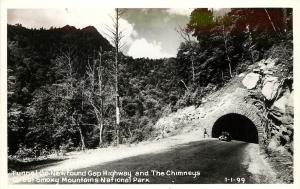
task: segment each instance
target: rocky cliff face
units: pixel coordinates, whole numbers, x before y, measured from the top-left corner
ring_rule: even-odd
[[[278,58],[269,57],[268,59],[263,59],[255,64],[248,70],[251,72],[244,76],[242,83],[251,93],[250,98],[257,100],[256,106],[262,110],[262,115],[264,119],[264,143],[267,149],[273,151],[278,151],[282,153],[286,153],[293,154],[293,138],[294,128],[293,130],[294,105],[293,94],[294,94],[292,74],[282,60]]]
[[[267,156],[268,161],[277,174],[277,178],[281,180],[285,183],[293,183],[293,159],[294,149],[293,145],[294,139],[294,97],[293,74],[293,58],[291,50],[287,50],[286,45],[281,44],[270,49],[268,56],[250,67],[243,79],[243,85],[247,87],[250,93],[249,98],[253,100],[255,105],[260,109],[260,114],[263,120],[262,124],[264,128],[263,141],[263,149]],[[255,76],[253,80],[247,78]]]

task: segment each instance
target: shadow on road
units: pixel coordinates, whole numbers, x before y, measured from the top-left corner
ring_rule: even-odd
[[[103,164],[98,165],[76,170],[74,171],[93,171],[97,172],[102,171],[131,171],[134,177],[135,172],[149,172],[149,177],[150,183],[160,184],[167,183],[187,184],[198,183],[226,183],[224,178],[245,178],[246,183],[253,183],[250,177],[251,175],[247,170],[247,168],[242,165],[243,152],[248,143],[236,141],[230,142],[223,142],[216,140],[205,140],[201,141],[193,142],[179,145],[161,153],[153,153],[131,157]],[[195,178],[192,176],[178,176],[172,175],[158,176],[152,175],[152,170],[156,170],[161,172],[174,171],[172,172],[193,171],[200,171],[201,175]],[[79,178],[75,176],[71,178]]]
[[[23,171],[27,171],[38,170],[49,167],[56,165],[61,162],[65,160],[63,159],[46,159],[44,160],[39,160],[28,162],[24,162],[13,160],[8,160],[8,173],[13,172],[11,171],[16,171],[18,172]]]

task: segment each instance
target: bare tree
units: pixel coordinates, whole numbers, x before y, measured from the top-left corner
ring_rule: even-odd
[[[283,16],[283,30],[285,34],[287,31],[287,8],[282,8]]]
[[[103,72],[102,57],[102,53],[100,50],[99,55],[99,59],[94,59],[93,61],[93,65],[88,64],[87,71],[86,70],[88,84],[86,84],[88,90],[84,90],[84,94],[87,98],[88,103],[92,106],[94,115],[95,115],[97,121],[97,125],[99,129],[99,146],[101,146],[103,142],[102,135],[103,131],[104,119],[103,113],[104,105],[103,84]],[[99,102],[100,99],[100,104]]]
[[[265,7],[264,10],[267,16],[274,31],[276,34],[277,31],[274,24],[268,11]]]
[[[175,30],[182,38],[185,42],[190,42],[194,41],[192,36],[190,32],[185,28],[181,26],[178,26]]]
[[[193,44],[195,43],[195,40],[193,40],[193,36],[191,34],[187,29],[180,26],[178,26],[175,30],[182,38],[186,44],[190,47],[189,50],[191,54],[190,58],[191,62],[192,77],[192,81],[194,84],[195,80],[195,64],[194,66],[195,58],[195,54],[196,54],[193,48]]]
[[[111,17],[113,23],[112,27],[106,27],[109,33],[108,35],[115,48],[115,66],[114,64],[115,70],[115,98],[116,116],[115,129],[117,144],[119,144],[122,140],[121,141],[120,130],[120,106],[119,85],[119,52],[121,52],[121,50],[125,45],[126,44],[121,41],[124,37],[124,30],[120,30],[120,22],[121,16],[125,11],[125,10],[117,8],[115,10],[115,15]]]
[[[229,72],[231,79],[233,76],[232,72],[232,68],[231,64],[232,64],[230,57],[229,59],[228,45],[227,42],[228,44],[228,35],[226,31],[225,30],[225,26],[224,19],[223,17],[222,26],[222,31],[224,44],[225,50],[226,55],[228,63]]]
[[[75,94],[77,89],[75,86],[76,79],[74,75],[74,72],[72,60],[72,52],[70,48],[69,48],[67,52],[65,52],[61,51],[61,55],[56,58],[56,63],[61,69],[65,71],[65,72],[61,74],[64,74],[64,84],[60,85],[61,84],[56,84],[56,87],[62,86],[66,92],[66,94],[62,96],[64,98],[69,101],[71,101],[75,99]],[[81,149],[84,150],[85,149],[85,145],[84,138],[81,126],[80,127],[81,114],[80,116],[74,107],[72,114],[71,112],[71,119],[72,125],[76,127],[78,129],[80,136],[81,145]]]

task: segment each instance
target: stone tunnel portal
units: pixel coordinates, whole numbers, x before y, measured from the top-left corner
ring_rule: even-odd
[[[225,131],[229,132],[232,137],[233,140],[246,141],[244,142],[254,143],[258,143],[258,132],[256,127],[254,123],[248,118],[246,116],[234,113],[230,113],[222,116],[215,122],[212,128],[212,137],[215,138],[219,137],[223,131]]]

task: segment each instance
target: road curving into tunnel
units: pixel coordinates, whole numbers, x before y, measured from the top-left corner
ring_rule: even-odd
[[[130,171],[134,175],[135,172],[149,172],[149,175],[143,177],[148,179],[147,184],[198,184],[232,183],[238,183],[238,180],[229,180],[232,179],[243,179],[243,183],[261,183],[268,182],[268,172],[256,172],[259,176],[255,175],[249,170],[250,162],[253,163],[253,157],[259,157],[259,151],[251,152],[251,155],[248,149],[251,146],[257,146],[259,145],[238,141],[226,142],[215,139],[209,139],[179,144],[161,152],[146,153],[109,162],[96,164],[95,165],[73,170],[75,172],[101,172],[105,171],[112,172],[114,171],[119,172]],[[155,170],[167,173],[167,171],[180,172],[188,171],[195,172],[199,171],[201,173],[198,177],[177,175],[169,175],[159,176],[151,174],[151,170]],[[59,180],[59,184],[71,184],[62,181],[63,176],[56,176],[50,178]],[[78,180],[77,184],[82,184],[85,182],[80,182],[80,177],[75,175],[68,178],[71,180]],[[97,176],[89,176],[88,179],[97,179]],[[100,182],[104,184],[116,183],[114,182]],[[257,180],[254,178],[265,178],[262,180]],[[262,166],[253,166],[261,168]],[[135,184],[140,184],[136,182]]]
[[[255,125],[250,119],[243,115],[235,113],[232,113],[221,116],[219,119],[217,119],[212,128],[212,137],[214,138],[218,138],[222,133],[223,132],[228,132],[232,138],[232,139],[251,143],[258,143],[258,133],[257,129]]]

